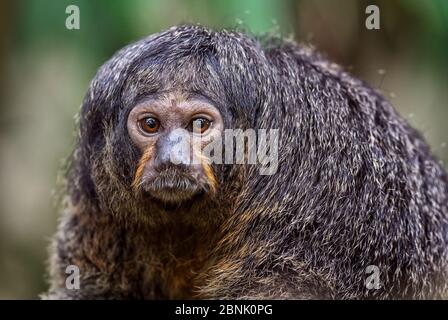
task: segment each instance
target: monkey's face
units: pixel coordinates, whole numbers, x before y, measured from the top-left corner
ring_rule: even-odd
[[[137,103],[130,111],[127,122],[128,133],[135,146],[140,149],[142,155],[135,171],[133,187],[136,192],[143,192],[163,202],[174,203],[185,201],[197,196],[213,193],[217,183],[208,158],[203,155],[203,148],[221,136],[224,126],[222,116],[218,110],[209,100],[202,96],[177,92],[169,92],[149,96]]]

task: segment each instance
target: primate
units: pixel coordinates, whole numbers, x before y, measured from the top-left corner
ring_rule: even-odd
[[[448,291],[448,177],[419,133],[408,125],[381,94],[309,48],[278,38],[259,38],[234,31],[216,31],[200,26],[182,25],[150,36],[120,50],[100,68],[90,85],[80,112],[78,141],[68,172],[63,214],[51,250],[50,290],[42,297],[50,299],[400,299],[447,298]],[[273,174],[260,174],[260,164],[234,164],[213,162],[202,152],[213,138],[221,137],[226,129],[279,129],[278,164]],[[79,290],[66,287],[66,268],[73,265],[79,268]],[[193,154],[200,160],[193,163],[188,160]],[[190,142],[197,136],[203,138],[200,143]]]

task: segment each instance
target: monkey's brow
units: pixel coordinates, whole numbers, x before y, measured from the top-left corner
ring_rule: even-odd
[[[214,101],[209,97],[201,93],[195,92],[186,92],[185,95],[185,99],[188,101],[194,100],[198,100],[204,102],[208,104],[215,105]]]
[[[135,100],[134,104],[147,103],[153,101],[168,100],[172,99],[172,91],[158,91],[160,92],[155,92],[142,94],[138,96]],[[213,99],[203,94],[198,92],[186,91],[181,91],[180,93],[186,101],[198,101],[212,105],[216,105]]]
[[[133,104],[136,105],[141,103],[145,103],[169,99],[169,95],[168,92],[153,92],[149,93],[142,93],[137,96]]]

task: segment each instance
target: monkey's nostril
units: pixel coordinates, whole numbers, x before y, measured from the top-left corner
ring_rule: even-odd
[[[184,164],[174,164],[167,162],[169,163],[164,162],[166,163],[160,163],[155,166],[155,170],[159,175],[172,176],[187,174],[189,170],[189,166]]]
[[[190,164],[190,152],[191,154],[190,146],[191,148],[189,137],[185,130],[175,130],[160,138],[157,144],[157,152],[156,161],[161,164],[167,163],[176,164]]]

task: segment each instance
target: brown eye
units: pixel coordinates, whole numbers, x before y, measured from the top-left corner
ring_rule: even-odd
[[[142,119],[139,121],[140,128],[146,133],[151,134],[157,133],[160,127],[160,122],[158,119],[151,117],[147,117]]]
[[[191,124],[192,130],[193,132],[197,133],[201,133],[201,134],[208,130],[211,124],[211,121],[205,118],[197,118],[193,119]]]

